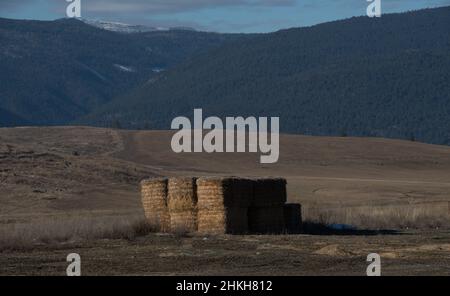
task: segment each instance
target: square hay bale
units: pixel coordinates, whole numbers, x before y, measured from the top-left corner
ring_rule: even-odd
[[[284,209],[283,205],[272,205],[274,206],[258,207],[250,207],[248,211],[249,230],[251,233],[264,234],[278,234],[283,232],[285,228],[284,225]]]
[[[253,201],[254,193],[254,181],[250,179],[240,178],[232,178],[231,181],[232,194],[227,202],[228,205],[234,207],[249,207]]]
[[[248,232],[248,218],[247,213],[252,197],[253,189],[253,185],[251,180],[239,178],[198,178],[197,183],[198,207],[198,230],[203,233],[218,234],[232,233],[237,234]]]
[[[233,207],[249,207],[253,194],[253,181],[249,179],[237,178],[206,177],[197,179],[197,192],[199,205],[203,208],[209,208],[213,209],[218,206]]]
[[[163,232],[167,232],[170,231],[170,218],[168,209],[167,204],[167,192],[168,180],[165,178],[150,178],[152,179],[143,180],[141,183],[141,199],[144,211],[146,218],[150,224],[155,226]]]
[[[229,207],[225,207],[221,209],[211,210],[199,210],[198,215],[198,232],[206,234],[244,234],[248,233],[248,218],[247,214],[248,210],[247,208]]]
[[[302,218],[301,205],[299,204],[285,204],[284,207],[284,215],[285,227],[287,232],[292,234],[296,234],[301,232],[302,224]]]
[[[171,178],[168,182],[168,206],[170,217],[170,227],[172,232],[193,232],[197,231],[197,197],[196,178],[188,177],[181,178]]]
[[[262,179],[258,179],[254,180],[254,194],[251,207],[264,207],[277,206],[285,204],[287,200],[286,180],[281,178],[266,178]]]

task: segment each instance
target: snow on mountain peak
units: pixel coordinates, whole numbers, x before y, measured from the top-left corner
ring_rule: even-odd
[[[111,31],[123,33],[137,33],[157,31],[165,31],[169,30],[168,28],[152,27],[141,25],[134,25],[117,22],[111,22],[94,20],[80,19],[84,22],[89,25],[106,30]]]
[[[118,32],[123,33],[137,33],[150,32],[159,31],[182,30],[189,30],[191,31],[195,29],[184,27],[167,28],[163,27],[153,27],[142,25],[134,25],[123,23],[117,22],[113,22],[97,20],[91,20],[80,18],[80,20],[89,25],[102,29],[110,31]]]
[[[135,72],[135,70],[131,67],[124,66],[119,64],[114,64],[115,67],[120,70],[126,72]]]

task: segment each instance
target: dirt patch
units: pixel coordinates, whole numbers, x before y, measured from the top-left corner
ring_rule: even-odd
[[[325,247],[321,248],[314,252],[314,254],[320,255],[335,256],[349,256],[354,255],[354,254],[337,245],[333,244],[335,245],[329,245]]]
[[[449,275],[450,257],[448,251],[416,252],[406,252],[407,256],[396,256],[397,252],[392,251],[382,252],[382,250],[406,249],[426,245],[427,240],[438,237],[444,246],[450,244],[450,233],[438,232],[429,233],[417,232],[407,234],[370,237],[338,236],[283,235],[279,236],[212,236],[214,237],[163,235],[153,234],[129,240],[97,240],[74,243],[40,246],[31,251],[3,252],[0,257],[0,275],[64,275],[67,264],[65,259],[68,254],[74,252],[80,254],[82,259],[82,274],[87,275],[357,275],[364,276],[368,265],[366,258],[369,253],[379,252],[382,259],[382,275]]]

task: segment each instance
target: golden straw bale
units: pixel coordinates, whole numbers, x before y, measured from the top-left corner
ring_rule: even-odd
[[[192,232],[197,231],[197,201],[196,178],[188,177],[184,177],[182,178],[171,178],[168,182],[168,207],[170,215],[170,220],[171,230],[177,232]]]
[[[284,207],[284,213],[285,227],[287,232],[290,233],[294,234],[296,233],[300,233],[302,224],[302,218],[301,205],[299,204],[285,204]]]
[[[145,215],[149,223],[160,229],[160,231],[164,232],[168,232],[170,229],[170,219],[169,212],[167,206],[167,186],[168,182],[166,178],[152,178],[147,180],[143,180],[141,183],[141,199]]]
[[[176,233],[187,233],[196,232],[198,231],[197,224],[197,212],[195,211],[183,211],[179,212],[171,213],[170,218],[170,224],[171,232]]]

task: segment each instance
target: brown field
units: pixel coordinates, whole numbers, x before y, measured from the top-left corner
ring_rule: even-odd
[[[367,264],[364,259],[371,251],[382,255],[383,274],[418,275],[450,275],[450,147],[430,145],[406,141],[366,138],[337,138],[282,135],[280,146],[280,161],[273,165],[259,165],[259,154],[174,154],[170,148],[171,133],[163,131],[119,131],[93,128],[67,127],[63,128],[28,128],[0,129],[0,275],[28,274],[45,275],[63,275],[66,267],[65,257],[72,252],[81,254],[83,274],[100,275],[182,274],[245,275],[334,275],[339,274],[364,275]],[[137,183],[147,176],[177,176],[197,175],[279,176],[287,178],[289,201],[300,202],[309,227],[300,235],[256,236],[229,236],[167,235],[157,234],[142,222],[143,216]],[[352,224],[360,229],[397,231],[357,231],[350,233],[329,232],[323,225],[332,223]]]

